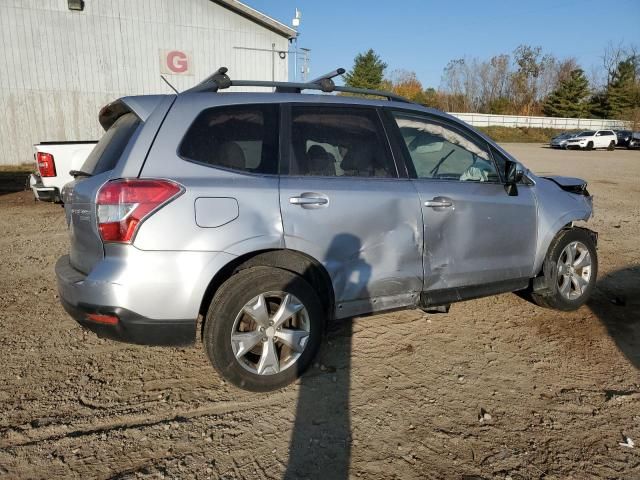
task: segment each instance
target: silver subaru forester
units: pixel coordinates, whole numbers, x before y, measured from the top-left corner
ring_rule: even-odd
[[[596,233],[573,224],[591,217],[593,204],[584,181],[572,178],[535,176],[483,134],[447,114],[409,102],[390,93],[336,86],[332,80],[342,69],[308,83],[232,81],[223,68],[197,86],[181,94],[124,97],[102,108],[99,119],[106,132],[63,195],[71,240],[70,252],[56,262],[60,300],[70,316],[102,337],[149,345],[189,345],[200,336],[212,365],[225,379],[246,390],[265,391],[283,387],[302,373],[317,352],[327,322],[391,309],[415,308],[446,311],[452,302],[525,289],[539,305],[562,310],[574,310],[586,302],[595,286],[597,266]],[[272,87],[268,94],[223,91],[230,87]]]

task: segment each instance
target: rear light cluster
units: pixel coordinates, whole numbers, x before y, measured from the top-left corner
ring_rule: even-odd
[[[183,190],[179,184],[166,180],[144,179],[123,179],[109,182],[101,187],[97,196],[97,218],[100,235],[104,242],[131,243],[140,224],[144,220],[162,206],[180,194]]]
[[[56,177],[56,171],[54,158],[52,154],[43,152],[37,152],[36,160],[38,169],[41,177]]]

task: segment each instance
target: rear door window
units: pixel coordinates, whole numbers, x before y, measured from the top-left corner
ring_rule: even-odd
[[[291,175],[331,177],[371,177],[392,178],[397,177],[397,172],[389,151],[377,112],[373,109],[351,107],[347,108],[318,106],[291,106],[291,129],[289,151]]]
[[[276,174],[278,165],[278,127],[279,117],[277,105],[244,105],[240,106],[218,107],[207,109],[200,113],[188,130],[179,148],[179,155],[185,159],[211,166],[252,173],[269,174]]]
[[[82,167],[82,171],[90,174],[95,175],[114,169],[119,159],[141,122],[139,118],[133,113],[127,113],[118,118],[102,137],[85,161]]]

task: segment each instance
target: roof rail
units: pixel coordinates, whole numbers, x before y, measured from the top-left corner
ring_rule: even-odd
[[[288,82],[272,81],[250,80],[231,80],[227,74],[228,70],[226,67],[221,67],[217,71],[195,86],[185,91],[184,93],[203,92],[216,92],[222,89],[226,89],[232,86],[243,87],[266,87],[275,88],[275,93],[301,93],[302,90],[318,90],[327,93],[335,92],[340,92],[382,97],[390,101],[396,101],[408,103],[415,103],[403,97],[389,92],[378,90],[356,88],[344,86],[336,86],[333,80],[336,76],[341,75],[346,72],[344,68],[339,68],[315,79],[308,82]]]

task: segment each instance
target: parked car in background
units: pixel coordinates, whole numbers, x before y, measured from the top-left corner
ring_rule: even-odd
[[[66,141],[64,142],[42,142],[34,145],[35,152],[34,156],[36,163],[36,172],[29,177],[29,184],[34,194],[35,198],[42,201],[61,202],[61,192],[64,185],[74,179],[69,171],[80,170],[98,141]]]
[[[578,134],[580,132],[565,132],[551,139],[550,144],[550,148],[560,148],[565,149],[568,140]]]
[[[566,144],[566,148],[571,149],[580,149],[591,150],[601,148],[605,148],[609,150],[614,150],[617,142],[617,137],[613,130],[601,130],[593,131],[582,131],[575,136],[567,140]]]
[[[121,98],[101,110],[99,119],[106,132],[74,181],[64,187],[65,212],[70,234],[70,251],[55,264],[60,301],[71,317],[103,337],[142,344],[187,345],[197,340],[198,318],[203,317],[201,335],[209,360],[222,377],[240,388],[257,391],[275,390],[295,380],[313,360],[329,321],[400,308],[446,309],[453,302],[530,288],[539,306],[572,311],[587,302],[597,278],[597,233],[573,224],[592,217],[592,199],[582,179],[534,175],[487,136],[448,114],[414,103],[391,93],[336,86],[331,79],[344,69],[305,84],[230,80],[223,69],[199,85],[177,95],[155,95]],[[378,97],[372,100],[350,96],[301,94],[301,90],[338,91]],[[275,87],[274,93],[217,92],[230,87]]]
[[[619,147],[627,147],[630,140],[633,132],[630,130],[616,130],[617,144],[615,144]]]
[[[640,132],[632,132],[632,134],[627,146],[628,149],[636,149],[640,148]]]

